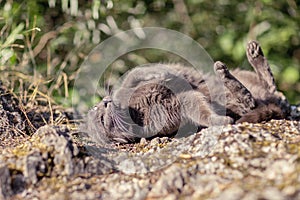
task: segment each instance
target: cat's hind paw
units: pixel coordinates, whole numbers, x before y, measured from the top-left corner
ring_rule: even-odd
[[[256,41],[252,41],[254,40],[250,41],[249,41],[247,45],[247,54],[249,61],[254,59],[258,57],[259,56],[264,56],[264,55],[260,46],[258,42]]]

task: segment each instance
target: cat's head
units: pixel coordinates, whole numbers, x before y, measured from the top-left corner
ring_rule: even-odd
[[[88,112],[84,126],[82,126],[81,131],[87,133],[89,136],[91,138],[102,144],[107,143],[113,142],[126,143],[134,138],[129,133],[128,127],[123,120],[116,105],[113,102],[110,96],[105,96],[102,101],[95,106]]]

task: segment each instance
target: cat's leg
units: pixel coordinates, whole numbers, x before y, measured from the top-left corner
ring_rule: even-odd
[[[186,91],[178,94],[176,97],[178,98],[181,105],[181,109],[182,117],[189,120],[198,125],[204,126],[209,127],[207,126],[218,125],[229,124],[233,123],[233,119],[232,118],[227,116],[223,116],[216,114],[210,105],[207,101],[207,97],[206,97],[201,93],[197,91],[193,90],[189,90],[191,91]]]
[[[275,83],[274,78],[267,60],[264,56],[263,52],[258,42],[254,41],[250,41],[247,45],[247,57],[250,64],[252,65],[256,72],[258,76],[260,81],[263,85],[270,93],[274,93],[276,91],[276,87]]]
[[[248,112],[256,106],[255,101],[255,100],[252,95],[246,87],[230,73],[225,64],[219,61],[216,61],[214,65],[214,70],[219,79],[223,82],[224,86],[229,90],[233,97],[234,98],[229,100],[232,102],[233,101],[235,105],[234,108],[235,112],[241,116]]]

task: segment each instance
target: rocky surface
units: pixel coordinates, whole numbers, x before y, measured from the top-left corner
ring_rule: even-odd
[[[300,123],[298,119],[284,120],[273,120],[269,122],[257,124],[246,123],[221,127],[212,127],[185,138],[155,138],[151,140],[142,139],[140,143],[123,145],[107,146],[99,146],[83,136],[71,130],[68,125],[47,125],[39,127],[31,134],[19,134],[27,130],[19,122],[24,122],[24,115],[18,106],[8,109],[2,103],[12,100],[13,96],[7,96],[1,99],[0,115],[0,122],[10,125],[2,127],[1,137],[0,166],[0,199],[128,199],[271,199],[300,199]],[[17,117],[9,117],[12,112]],[[23,120],[10,121],[19,118]]]

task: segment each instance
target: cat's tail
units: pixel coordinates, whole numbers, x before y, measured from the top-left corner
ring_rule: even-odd
[[[266,105],[264,104],[260,105],[246,114],[244,115],[238,120],[235,122],[238,123],[246,122],[253,123],[258,123],[264,121],[268,121],[272,119],[285,119],[287,116],[286,112],[279,106],[278,105],[274,103],[271,103]]]

